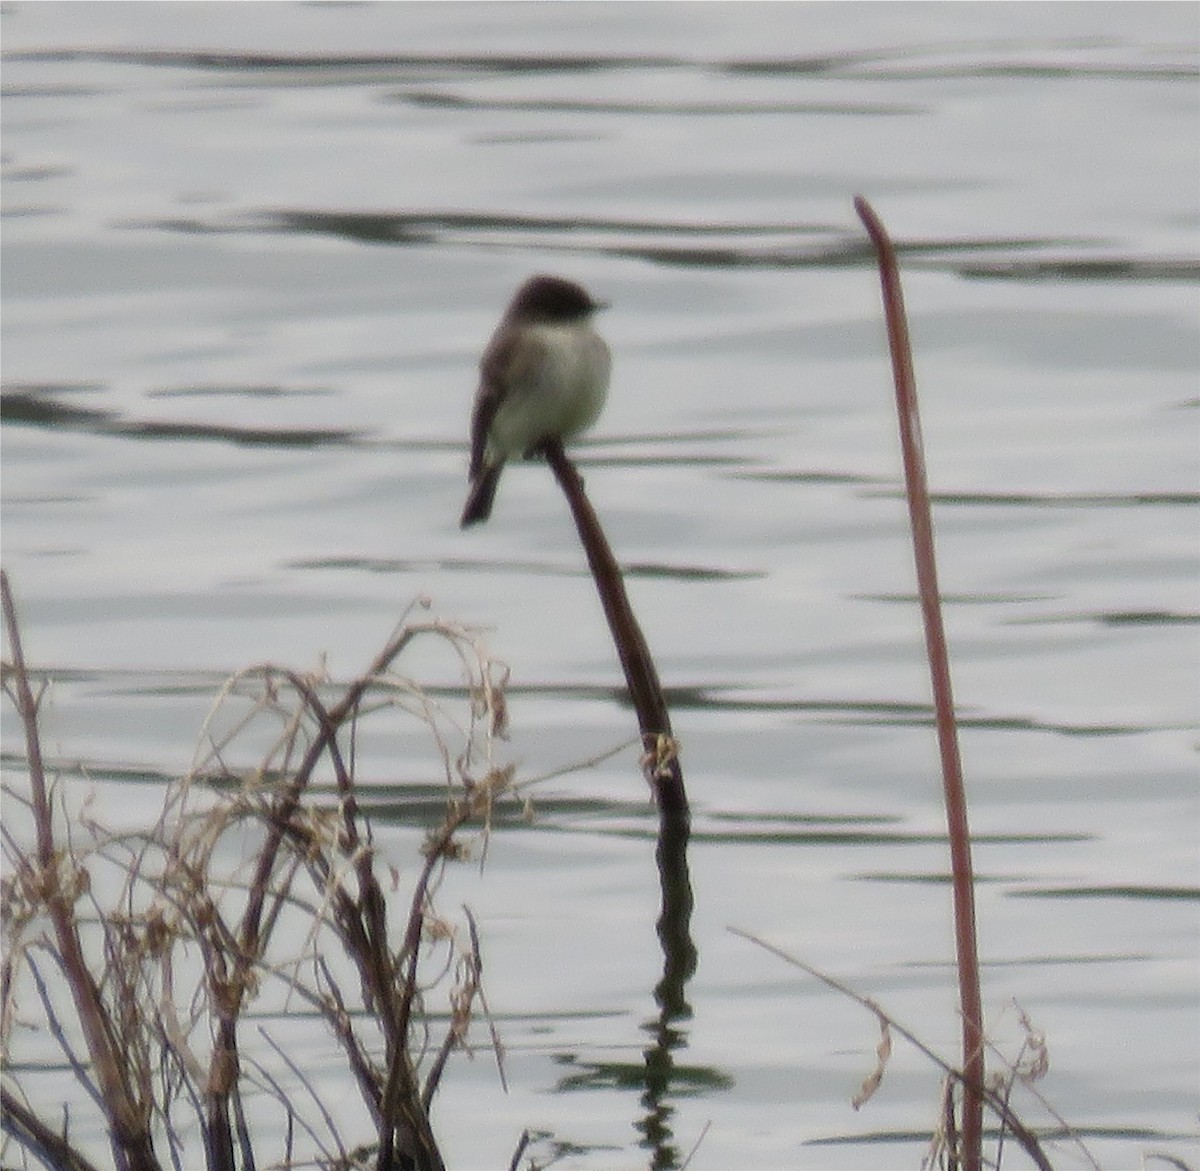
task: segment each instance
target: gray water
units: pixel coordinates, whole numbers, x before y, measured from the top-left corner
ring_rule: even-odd
[[[900,1045],[876,1098],[856,1113],[849,1102],[874,1060],[876,1023],[861,1009],[726,930],[731,925],[763,937],[874,997],[952,1061],[958,1036],[944,826],[876,275],[850,201],[865,194],[902,247],[975,845],[985,1009],[997,1043],[1011,1058],[1019,1047],[1014,998],[1047,1036],[1052,1070],[1038,1088],[1106,1169],[1200,1162],[1200,858],[1197,778],[1200,105],[1197,9],[1190,5],[15,4],[3,8],[3,559],[19,599],[28,656],[58,680],[46,705],[46,752],[101,813],[131,823],[158,811],[164,779],[187,770],[210,700],[226,673],[261,660],[348,677],[366,665],[409,603],[428,595],[433,614],[488,628],[487,645],[512,671],[510,758],[530,777],[601,754],[635,734],[614,653],[563,502],[544,466],[511,468],[487,526],[460,533],[467,422],[478,353],[512,288],[534,270],[563,272],[613,304],[602,320],[616,360],[607,412],[577,455],[670,695],[696,827],[690,856],[699,960],[660,1112],[649,1118],[644,1059],[659,974],[653,814],[634,748],[537,788],[535,821],[501,820],[484,867],[447,876],[445,904],[471,903],[485,943],[489,999],[508,1049],[508,1094],[485,1055],[451,1062],[434,1117],[452,1167],[505,1167],[524,1127],[536,1133],[531,1153],[573,1169],[677,1165],[699,1139],[692,1168],[916,1168],[937,1115],[938,1071]],[[380,803],[379,848],[397,867],[412,867],[439,768],[380,747],[359,762]],[[6,779],[21,785],[19,742],[4,711]],[[1070,1139],[1050,1139],[1056,1167],[1088,1165]],[[1027,1095],[1014,1101],[1033,1126],[1058,1124]],[[331,1040],[316,1037],[313,1070],[336,1069]]]

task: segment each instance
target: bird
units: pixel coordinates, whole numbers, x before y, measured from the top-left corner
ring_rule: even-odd
[[[593,326],[593,316],[608,305],[595,299],[579,284],[562,277],[540,274],[529,277],[515,292],[480,360],[480,379],[472,410],[469,472],[470,488],[460,521],[462,529],[489,519],[500,477],[507,459],[533,457],[550,441],[568,441],[594,425],[606,401],[612,359],[608,345]]]

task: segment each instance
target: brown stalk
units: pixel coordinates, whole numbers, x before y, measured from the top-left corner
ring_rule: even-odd
[[[584,489],[583,480],[557,440],[544,445],[545,455],[568,501],[618,653],[638,719],[643,745],[642,766],[658,805],[659,819],[656,859],[660,880],[661,904],[656,929],[664,959],[663,973],[654,990],[659,1016],[647,1025],[655,1039],[645,1054],[647,1083],[643,1101],[655,1126],[645,1133],[657,1133],[654,1164],[665,1163],[669,1131],[655,1129],[670,1112],[662,1100],[670,1086],[674,1060],[672,1051],[679,1042],[675,1023],[690,1016],[685,987],[696,968],[698,953],[690,934],[690,919],[694,901],[687,861],[690,826],[689,808],[668,709],[652,656],[631,607],[618,565]]]
[[[857,197],[854,205],[877,251],[896,396],[905,480],[927,654],[932,681],[951,858],[954,919],[962,1028],[963,1072],[962,1162],[965,1171],[982,1171],[984,1039],[969,825],[951,684],[948,655],[937,580],[933,527],[921,434],[911,347],[895,250],[883,224],[865,198]]]
[[[752,934],[735,927],[728,927],[729,932],[762,948],[857,1003],[875,1015],[881,1025],[890,1029],[907,1041],[954,1082],[960,1084],[965,1092],[970,1087],[981,1103],[986,1103],[1013,1135],[1040,1171],[1054,1171],[1036,1136],[1009,1107],[1007,1093],[996,1092],[980,1082],[969,1087],[966,1071],[955,1068],[943,1059],[914,1033],[889,1014],[874,1000],[861,994],[847,984],[801,960],[782,949]],[[949,1122],[948,1131],[952,1131],[952,1107]]]
[[[160,1165],[153,1148],[149,1104],[141,1099],[134,1086],[136,1075],[125,1058],[116,1025],[85,960],[74,913],[73,898],[63,885],[66,858],[55,842],[52,816],[37,725],[37,703],[31,689],[7,573],[0,570],[0,597],[12,656],[14,694],[24,733],[36,830],[36,860],[43,895],[68,984],[89,1053],[108,1120],[114,1159],[121,1171],[158,1171]]]
[[[644,748],[643,766],[656,797],[662,821],[687,821],[689,810],[676,744],[672,734],[669,712],[648,644],[634,616],[618,565],[584,489],[583,480],[557,440],[544,444],[545,455],[568,501],[606,615],[639,722]]]

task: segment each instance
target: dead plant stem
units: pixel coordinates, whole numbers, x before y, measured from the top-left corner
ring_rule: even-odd
[[[962,1157],[964,1171],[982,1171],[982,1102],[979,1090],[985,1083],[983,1026],[970,836],[945,633],[940,606],[933,529],[911,349],[899,270],[893,245],[880,219],[865,198],[857,197],[854,205],[877,251],[896,395],[906,488],[926,646],[932,682],[950,848],[959,993],[962,1022],[963,1078]]]
[[[150,1124],[150,1107],[135,1090],[138,1074],[122,1048],[117,1028],[85,959],[74,913],[75,876],[69,872],[69,857],[56,847],[51,806],[40,745],[37,705],[31,689],[7,573],[0,570],[0,595],[13,663],[15,698],[24,733],[37,840],[36,854],[39,876],[60,957],[90,1056],[108,1120],[114,1159],[121,1171],[159,1171],[160,1164],[154,1152]]]
[[[551,441],[544,448],[548,462],[568,501],[589,564],[621,663],[642,734],[646,775],[654,791],[662,820],[687,821],[689,811],[682,773],[672,732],[669,711],[649,648],[631,607],[619,567],[584,489],[582,478],[566,455],[560,441]]]
[[[727,929],[733,934],[762,948],[862,1006],[902,1037],[944,1073],[966,1089],[968,1074],[947,1062],[910,1030],[898,1022],[874,1000],[858,992],[849,985],[753,934],[732,926]],[[1035,1135],[1028,1129],[1008,1106],[1007,1097],[990,1089],[981,1082],[972,1087],[981,1105],[985,1102],[1009,1129],[1040,1171],[1054,1171]]]

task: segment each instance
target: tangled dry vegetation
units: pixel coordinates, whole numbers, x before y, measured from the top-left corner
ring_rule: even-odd
[[[440,916],[433,901],[445,862],[470,854],[473,836],[486,837],[497,800],[520,800],[511,767],[497,765],[494,747],[504,733],[506,672],[471,633],[452,624],[408,618],[362,675],[344,684],[266,664],[229,677],[212,705],[192,769],[166,791],[159,814],[147,828],[113,831],[66,784],[51,781],[41,753],[38,695],[26,666],[5,578],[3,599],[13,660],[5,665],[5,688],[24,726],[27,777],[4,791],[4,953],[0,976],[4,1133],[29,1161],[68,1171],[92,1171],[107,1136],[113,1166],[124,1171],[314,1167],[441,1171],[446,1166],[430,1123],[430,1106],[449,1059],[482,1016],[503,1083],[503,1053],[484,998],[479,936],[468,909],[458,925]],[[402,875],[377,855],[354,775],[359,746],[370,737],[409,733],[421,727],[446,801],[444,817],[425,837],[418,864]],[[1030,1024],[1021,1057],[981,1095],[1037,1167],[1050,1168],[1036,1138],[1007,1105],[1015,1083],[1031,1086],[1045,1070],[1045,1045]],[[865,1006],[882,1024],[879,1063],[853,1105],[865,1103],[882,1079],[895,1030],[944,1070],[949,1090],[963,1078],[870,1000],[753,936],[735,931]],[[431,642],[450,655],[461,683],[437,698],[400,672],[403,655]],[[960,1167],[953,1095],[948,1092],[927,1166]],[[329,1102],[329,1050],[335,1045],[356,1100]],[[320,1088],[306,1076],[316,1050],[325,1064]],[[675,963],[682,982],[695,964],[691,950]]]
[[[5,580],[5,608],[13,657],[4,682],[24,726],[29,782],[5,793],[2,1003],[5,1133],[35,1161],[74,1171],[89,1169],[106,1134],[116,1168],[356,1167],[441,1171],[444,1165],[428,1116],[444,1067],[484,1003],[478,937],[469,915],[458,927],[440,917],[432,904],[442,866],[468,849],[462,834],[486,831],[494,802],[511,789],[512,769],[495,766],[492,746],[504,727],[504,673],[467,630],[410,616],[363,674],[345,686],[270,665],[243,671],[228,681],[213,707],[193,770],[169,790],[155,824],[137,832],[111,832],[46,775],[39,739],[38,701],[25,665]],[[428,730],[448,798],[443,822],[426,837],[419,866],[405,880],[378,858],[355,788],[354,747],[365,728],[417,720]],[[433,639],[456,659],[465,687],[439,703],[399,672],[404,653]],[[306,1077],[315,1036],[318,1044],[333,1036],[358,1100],[333,1112]],[[290,1027],[289,1015],[321,1019],[328,1031]],[[257,745],[257,765],[238,767],[248,744]],[[503,1058],[493,1030],[492,1043],[503,1078]]]

